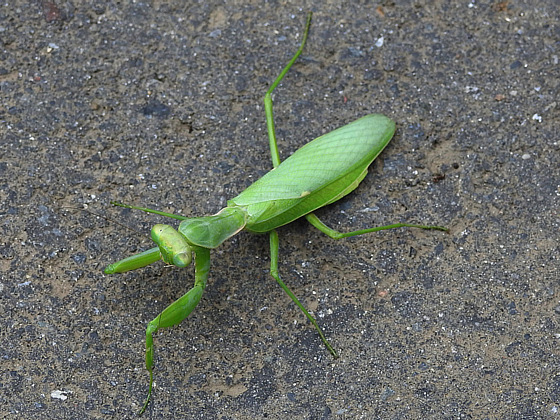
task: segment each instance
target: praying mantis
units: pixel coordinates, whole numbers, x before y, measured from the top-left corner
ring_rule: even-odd
[[[270,274],[301,310],[316,329],[322,341],[333,356],[338,357],[337,352],[329,342],[316,321],[281,279],[278,272],[279,242],[276,229],[304,216],[312,225],[333,239],[340,239],[394,228],[407,227],[448,231],[445,227],[400,223],[343,233],[328,227],[312,212],[340,199],[356,189],[367,173],[367,169],[390,141],[395,131],[395,123],[385,116],[378,114],[367,115],[351,123],[319,137],[303,146],[281,163],[279,156],[273,118],[272,93],[302,52],[308,36],[312,15],[310,11],[307,19],[300,47],[267,91],[264,98],[266,121],[273,169],[255,182],[237,196],[227,202],[227,207],[212,216],[189,218],[151,209],[112,202],[118,206],[140,210],[181,220],[177,231],[169,225],[157,224],[151,229],[151,236],[157,246],[139,254],[131,256],[106,267],[105,274],[121,273],[140,268],[160,260],[183,269],[191,263],[194,255],[195,267],[194,286],[184,295],[168,306],[148,324],[146,332],[146,347],[145,362],[149,377],[148,393],[140,414],[146,410],[152,393],[153,383],[154,351],[153,336],[159,329],[172,327],[183,321],[197,307],[206,286],[210,267],[210,251],[242,230],[258,233],[268,233],[270,241]]]

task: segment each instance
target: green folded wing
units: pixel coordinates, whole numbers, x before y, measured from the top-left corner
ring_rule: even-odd
[[[367,172],[367,168],[389,142],[395,132],[395,123],[381,114],[371,114],[315,139],[302,147],[277,167],[266,174],[233,199],[228,202],[228,207],[244,207],[248,214],[247,229],[257,232],[265,232],[292,221],[318,208],[336,201],[356,188]]]

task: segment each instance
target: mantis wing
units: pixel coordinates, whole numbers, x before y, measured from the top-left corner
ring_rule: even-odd
[[[377,157],[393,136],[395,129],[395,123],[384,115],[372,114],[361,118],[349,124],[315,139],[298,150],[276,168],[267,173],[236,197],[228,202],[228,207],[244,207],[248,214],[247,229],[256,232],[265,232],[290,222],[318,208],[336,201],[353,190],[366,175],[369,164]]]

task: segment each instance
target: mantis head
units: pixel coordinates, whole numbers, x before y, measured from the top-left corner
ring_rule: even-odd
[[[184,236],[168,225],[160,224],[153,225],[151,232],[151,237],[158,246],[161,254],[161,258],[168,264],[174,265],[181,268],[187,267],[192,262],[192,244],[190,244]]]

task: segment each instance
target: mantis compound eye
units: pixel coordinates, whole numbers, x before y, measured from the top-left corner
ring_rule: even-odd
[[[186,238],[169,225],[157,224],[151,229],[151,236],[155,243],[158,245],[163,261],[169,264],[182,268],[186,267],[192,262],[192,249]]]

